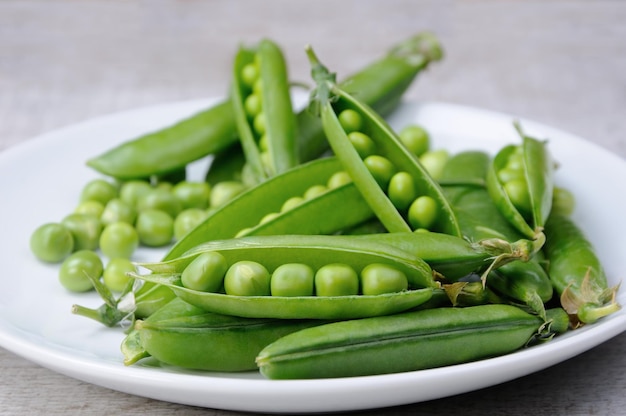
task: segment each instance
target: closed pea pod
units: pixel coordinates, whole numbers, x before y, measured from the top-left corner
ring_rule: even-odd
[[[372,109],[349,94],[334,82],[334,75],[321,65],[312,50],[308,47],[307,51],[312,67],[312,75],[318,86],[312,95],[312,104],[319,109],[323,127],[333,150],[376,215],[390,232],[405,232],[414,230],[404,213],[400,212],[389,197],[387,186],[395,172],[406,172],[413,178],[417,195],[426,195],[436,202],[437,219],[432,225],[434,230],[456,235],[461,235],[453,212],[437,184],[420,164],[416,156],[407,149],[386,122]],[[340,121],[340,116],[345,111],[354,112],[360,116],[363,131],[375,142],[377,154],[368,156],[364,161],[348,137]]]
[[[617,287],[609,288],[607,277],[593,246],[576,223],[570,217],[554,212],[548,219],[545,227],[546,239],[544,250],[548,264],[548,272],[554,287],[560,298],[562,306],[570,315],[575,326],[581,324],[590,324],[605,316],[612,314],[621,308],[616,299]]]
[[[509,353],[524,347],[535,337],[551,337],[551,331],[542,320],[513,306],[505,305],[483,305],[466,308],[439,308],[379,317],[325,324],[290,334],[267,346],[258,355],[256,361],[262,374],[269,379],[300,379],[346,377],[404,372],[462,363]]]

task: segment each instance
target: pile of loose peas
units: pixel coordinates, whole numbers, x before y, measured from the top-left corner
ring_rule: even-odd
[[[88,276],[101,280],[112,291],[121,292],[130,280],[126,272],[134,271],[135,267],[131,260],[138,247],[164,247],[179,239],[205,219],[209,212],[223,205],[246,189],[242,182],[230,181],[219,182],[212,187],[206,182],[182,181],[175,183],[165,181],[131,180],[119,184],[99,178],[89,181],[81,190],[78,203],[74,210],[58,222],[51,222],[41,225],[30,235],[30,249],[39,260],[49,263],[61,263],[59,270],[59,281],[68,290],[74,292],[84,292],[94,289]]]

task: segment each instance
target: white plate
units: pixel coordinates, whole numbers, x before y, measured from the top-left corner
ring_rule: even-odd
[[[153,366],[123,366],[119,345],[123,335],[119,329],[107,329],[92,321],[69,314],[73,302],[95,307],[101,303],[95,294],[73,295],[66,292],[56,280],[57,266],[46,266],[35,261],[28,248],[29,233],[44,222],[57,221],[73,209],[82,185],[98,175],[84,165],[84,161],[122,141],[169,124],[206,106],[209,100],[164,105],[103,117],[47,134],[0,153],[1,218],[0,261],[2,265],[0,300],[0,346],[46,367],[75,378],[124,392],[177,403],[221,409],[264,412],[320,412],[353,410],[398,405],[434,399],[501,383],[546,368],[592,348],[626,329],[626,311],[622,310],[597,324],[572,332],[549,343],[497,358],[443,368],[398,374],[342,379],[295,381],[272,381],[263,379],[258,373],[222,374],[189,372]],[[613,179],[626,177],[626,163],[620,158],[584,140],[537,123],[521,120],[526,132],[541,138],[549,138],[551,150],[561,165],[556,181],[576,193],[578,204],[574,215],[595,245],[613,285],[625,271],[626,233],[621,224],[626,195],[626,182]],[[452,150],[481,149],[494,152],[505,144],[518,141],[510,116],[442,103],[404,104],[391,121],[396,128],[410,122],[421,122],[431,131],[435,146]],[[147,252],[142,254],[157,260],[161,255]],[[619,301],[626,304],[623,290]]]

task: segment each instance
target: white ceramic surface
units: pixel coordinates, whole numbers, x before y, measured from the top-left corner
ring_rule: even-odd
[[[354,410],[418,402],[470,391],[521,377],[565,360],[596,346],[626,329],[626,311],[621,311],[596,324],[567,334],[548,343],[505,356],[451,367],[398,374],[344,379],[289,381],[269,381],[254,373],[230,374],[198,373],[148,365],[124,367],[119,347],[123,334],[119,329],[107,329],[94,322],[69,314],[73,303],[96,307],[101,303],[95,294],[76,295],[67,293],[56,280],[57,266],[43,265],[34,259],[28,248],[29,233],[43,223],[59,220],[73,209],[82,185],[98,175],[84,165],[84,161],[120,142],[167,125],[209,105],[210,99],[156,106],[102,117],[47,134],[0,153],[1,224],[0,259],[2,266],[0,298],[0,345],[21,356],[66,375],[123,392],[184,404],[243,411],[299,413]],[[578,202],[574,215],[596,247],[611,282],[617,283],[625,270],[626,236],[622,212],[626,196],[626,162],[585,140],[534,122],[521,120],[526,133],[541,138],[548,138],[553,155],[560,164],[556,177],[557,183],[573,191]],[[446,148],[451,150],[478,149],[495,152],[503,145],[519,140],[512,126],[513,116],[442,103],[412,103],[403,105],[390,121],[394,128],[418,121],[431,131],[434,148]],[[140,259],[158,259],[162,252],[142,251]],[[198,178],[204,166],[202,161],[190,170]],[[626,304],[623,290],[618,299]]]

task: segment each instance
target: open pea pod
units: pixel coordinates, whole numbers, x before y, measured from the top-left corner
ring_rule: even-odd
[[[187,251],[207,241],[225,239],[247,235],[308,234],[332,234],[373,217],[372,211],[352,183],[348,182],[333,183],[332,179],[343,176],[341,163],[333,157],[311,161],[276,176],[250,189],[211,213],[202,223],[175,244],[163,260],[170,260],[180,256]]]
[[[145,263],[139,265],[154,273],[145,275],[136,274],[134,277],[169,287],[178,297],[191,304],[211,312],[244,317],[266,318],[305,319],[350,319],[395,313],[415,307],[427,301],[438,284],[434,281],[432,269],[420,258],[407,252],[388,245],[362,239],[337,239],[333,236],[296,236],[261,236],[208,242],[194,249],[183,256],[167,262]],[[365,268],[372,265],[385,265],[402,274],[406,280],[406,289],[371,295],[358,294],[323,296],[308,295],[304,296],[245,296],[195,290],[183,287],[181,276],[201,254],[218,252],[228,267],[243,261],[261,264],[272,275],[281,266],[294,263],[306,265],[316,272],[328,265],[347,264],[361,279]],[[316,279],[315,293],[319,294]],[[359,287],[364,284],[360,280]]]
[[[231,99],[238,132],[246,160],[259,182],[297,165],[298,161],[296,117],[294,113],[290,95],[288,74],[285,59],[278,45],[267,39],[262,39],[256,48],[240,48],[235,58],[233,69],[233,85],[231,93]]]
[[[523,141],[520,145],[509,145],[500,150],[493,159],[492,163],[487,172],[487,188],[491,197],[502,214],[513,226],[528,238],[543,240],[543,228],[552,206],[554,185],[554,163],[548,150],[547,143],[528,136],[522,132],[520,127],[516,124],[517,129]]]
[[[335,76],[319,63],[311,48],[307,48],[312,67],[312,76],[318,85],[311,97],[312,106],[320,112],[323,127],[332,149],[373,211],[389,232],[407,232],[422,228],[454,235],[461,235],[454,213],[436,181],[431,177],[415,156],[401,142],[394,131],[376,112],[340,87],[335,82]]]

